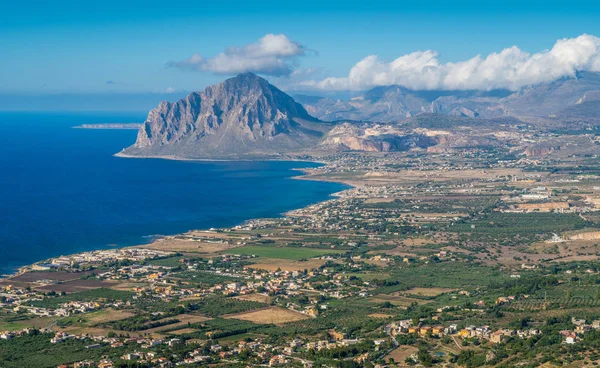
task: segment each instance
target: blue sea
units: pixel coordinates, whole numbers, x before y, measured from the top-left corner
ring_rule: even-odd
[[[254,218],[279,216],[283,212],[328,199],[332,193],[348,188],[341,184],[290,179],[299,173],[294,168],[313,167],[317,164],[298,162],[204,162],[117,158],[112,155],[134,142],[137,132],[133,130],[103,130],[71,129],[77,124],[140,122],[146,117],[144,113],[32,113],[0,112],[0,275],[12,272],[18,267],[51,257],[107,247],[139,244],[150,241],[153,236],[175,234],[189,230],[232,226]]]

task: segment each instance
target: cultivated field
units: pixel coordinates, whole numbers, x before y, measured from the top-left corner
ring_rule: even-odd
[[[164,239],[159,239],[150,244],[139,246],[141,248],[164,251],[179,252],[186,254],[200,255],[206,257],[216,256],[218,252],[234,248],[235,246],[226,243],[222,243],[201,241],[197,241],[192,238],[181,239],[169,238],[162,238]]]
[[[22,282],[36,282],[42,280],[46,280],[65,281],[83,278],[83,277],[91,275],[96,273],[94,271],[75,273],[58,271],[56,272],[29,272],[18,275],[7,280]]]
[[[115,282],[104,281],[91,279],[79,279],[56,284],[45,285],[40,287],[36,287],[35,289],[40,291],[47,292],[51,291],[71,293],[100,288],[110,288],[116,284]]]
[[[229,249],[223,253],[232,254],[255,255],[259,257],[293,260],[300,260],[330,254],[339,253],[339,251],[328,249],[322,249],[299,247],[280,247],[258,246],[246,246],[241,248]]]
[[[198,330],[191,328],[186,328],[188,327],[173,331],[168,332],[171,334],[180,335],[191,333],[193,333],[197,331]]]
[[[241,300],[251,301],[263,303],[267,303],[270,301],[270,297],[268,295],[256,294],[246,294],[248,295],[243,295],[235,296],[234,298]]]
[[[175,318],[181,322],[174,323],[144,330],[144,332],[153,333],[161,333],[161,331],[173,330],[177,330],[177,328],[187,328],[189,322],[190,324],[207,321],[213,319],[208,317],[200,315],[182,314],[175,317],[169,317],[155,322],[159,322],[165,320],[170,320]]]
[[[298,261],[287,259],[268,259],[268,263],[263,257],[260,262],[247,266],[251,268],[272,271],[279,269],[286,271],[298,271],[306,269],[311,270],[309,269],[317,268],[324,264],[327,260],[317,259],[309,259],[305,261]]]
[[[102,323],[115,321],[123,319],[128,318],[134,315],[134,313],[128,311],[122,310],[106,309],[96,312],[88,313],[83,316],[87,322],[91,325]]]
[[[270,307],[268,308],[241,313],[223,316],[225,318],[244,320],[259,324],[276,324],[276,325],[302,320],[309,319],[310,317],[304,314],[279,307]]]
[[[37,328],[43,328],[48,326],[52,324],[56,317],[37,317],[39,318],[34,318],[27,320],[22,320],[10,322],[0,321],[0,331],[11,331],[34,327]]]
[[[147,284],[142,283],[130,282],[122,282],[111,286],[110,288],[115,290],[126,291],[131,291],[135,288],[138,287],[142,287],[146,285]]]
[[[369,317],[381,319],[393,318],[395,316],[382,313],[373,313],[368,315]]]
[[[455,291],[458,289],[446,288],[439,288],[431,287],[433,288],[428,288],[416,287],[418,288],[413,288],[406,291],[401,294],[414,295],[416,295],[428,297],[435,297],[439,295]]]
[[[395,305],[402,307],[409,307],[412,303],[425,304],[429,301],[419,299],[406,297],[397,295],[392,295],[380,294],[370,298],[370,300],[377,303],[382,303],[387,301]]]
[[[387,361],[389,358],[393,358],[395,362],[404,363],[406,359],[412,355],[417,353],[418,352],[418,348],[414,346],[406,345],[400,345],[399,347],[395,349],[391,352],[385,358]]]

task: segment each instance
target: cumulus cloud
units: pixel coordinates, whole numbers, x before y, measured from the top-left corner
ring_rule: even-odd
[[[173,87],[169,86],[165,91],[165,93],[172,93],[176,92],[176,91]]]
[[[256,42],[240,47],[231,46],[223,52],[212,57],[205,57],[197,53],[182,61],[174,62],[168,62],[166,66],[188,70],[210,72],[218,74],[235,74],[245,72],[253,72],[267,75],[280,76],[290,75],[294,70],[294,66],[298,57],[304,55],[307,49],[302,45],[291,40],[285,34],[267,34]]]
[[[466,61],[441,63],[437,52],[429,50],[415,52],[401,56],[390,62],[382,61],[375,55],[367,56],[352,67],[347,77],[332,77],[319,80],[307,80],[300,82],[297,88],[310,88],[332,90],[362,90],[376,86],[399,84],[415,90],[457,90],[476,89],[481,90],[504,89],[516,90],[524,86],[552,81],[562,77],[574,76],[577,71],[587,71],[600,72],[600,38],[590,35],[584,34],[578,37],[558,40],[551,49],[531,54],[515,46],[490,54],[485,57],[478,55]]]

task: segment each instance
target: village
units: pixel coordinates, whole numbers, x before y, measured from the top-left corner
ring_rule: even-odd
[[[307,170],[305,179],[343,181],[353,185],[330,200],[289,212],[279,218],[257,219],[229,228],[201,230],[157,238],[147,245],[99,250],[55,257],[20,269],[16,275],[0,280],[0,345],[20,346],[20,341],[37,341],[55,356],[56,367],[119,367],[134,364],[149,366],[255,365],[309,367],[335,366],[340,361],[348,367],[387,367],[440,364],[450,367],[477,361],[485,365],[527,359],[523,343],[538,349],[537,357],[553,358],[557,351],[574,361],[584,359],[575,352],[594,343],[600,324],[600,316],[593,309],[600,297],[597,287],[600,264],[596,264],[600,194],[594,175],[578,173],[552,174],[532,169],[541,163],[529,160],[488,162],[486,156],[470,150],[457,162],[447,162],[458,156],[439,154],[437,161],[391,157],[377,158],[338,154],[325,166]],[[523,349],[513,357],[505,351]]]

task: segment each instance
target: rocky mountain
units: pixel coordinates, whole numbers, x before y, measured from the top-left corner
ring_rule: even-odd
[[[176,102],[161,102],[159,106],[151,111],[139,130],[136,142],[118,154],[122,156],[188,158],[252,158],[279,157],[284,154],[320,151],[368,151],[387,152],[429,148],[441,143],[451,148],[456,141],[464,145],[470,141],[482,143],[471,134],[466,141],[453,135],[451,140],[445,133],[439,135],[426,129],[449,128],[465,125],[486,125],[488,120],[466,118],[470,113],[464,108],[457,114],[431,114],[417,111],[426,98],[404,88],[390,87],[376,89],[347,105],[348,110],[361,111],[371,109],[370,118],[385,120],[396,114],[410,117],[413,111],[418,114],[400,123],[372,123],[343,120],[331,123],[321,121],[313,117],[294,99],[254,74],[246,73],[209,87],[202,92],[195,92]],[[387,106],[384,113],[378,113],[377,108]],[[487,144],[489,138],[482,141]],[[396,101],[403,101],[397,106]]]
[[[584,133],[596,127],[589,125],[595,121],[600,122],[600,76],[592,74],[531,87],[506,96],[506,91],[479,92],[475,91],[412,91],[402,87],[394,86],[377,88],[347,101],[316,97],[300,96],[305,108],[288,95],[254,74],[245,73],[199,92],[195,92],[176,102],[162,102],[151,111],[139,130],[136,142],[117,155],[123,156],[184,158],[199,159],[275,158],[287,155],[339,151],[366,151],[387,152],[417,150],[445,153],[464,150],[499,150],[506,153],[536,157],[552,154],[582,154],[584,147],[597,147]],[[542,131],[550,132],[567,131],[581,131],[580,135],[566,138],[549,134],[541,141],[538,134]],[[329,123],[313,117],[311,113],[333,120]],[[584,154],[595,154],[593,150],[588,149]]]
[[[227,158],[277,155],[283,152],[301,150],[318,144],[326,132],[332,128],[331,124],[318,121],[288,95],[270,84],[266,80],[251,73],[245,73],[216,85],[207,87],[203,92],[195,92],[174,103],[164,101],[156,108],[151,110],[138,133],[137,139],[134,145],[123,150],[119,155],[124,156],[159,156],[181,158]]]
[[[397,122],[411,117],[421,113],[434,113],[455,115],[469,117],[491,117],[504,115],[502,109],[497,106],[501,98],[508,95],[507,91],[502,90],[490,91],[419,91],[411,90],[401,86],[393,85],[392,86],[376,87],[362,94],[347,100],[301,95],[296,98],[314,116],[325,121],[348,120],[382,122]]]
[[[299,96],[298,101],[304,105],[308,111],[316,117],[325,121],[348,120],[386,122],[392,122],[401,120],[410,117],[415,114],[421,112],[421,108],[430,102],[413,93],[409,90],[401,86],[388,86],[386,87],[377,87],[349,100],[337,100],[330,98],[320,98],[312,96]]]
[[[504,107],[506,115],[519,116],[529,116],[552,117],[555,113],[574,105],[581,100],[587,95],[592,96],[600,91],[600,73],[582,72],[571,78],[564,78],[551,82],[523,88],[500,101],[500,104]]]
[[[556,119],[567,120],[567,121],[576,120],[585,120],[589,122],[593,122],[597,123],[600,122],[600,100],[585,100],[583,101],[571,106],[569,106],[553,114]]]
[[[580,102],[596,98],[600,93],[600,73],[582,72],[575,76],[537,85],[525,87],[513,93],[505,90],[483,91],[415,91],[399,86],[376,87],[356,97],[346,100],[308,96],[302,96],[299,100],[312,115],[322,120],[331,121],[348,119],[360,121],[397,122],[422,113],[446,114],[474,118],[492,118],[504,116],[554,118],[557,113]],[[588,107],[586,113],[591,112]]]

